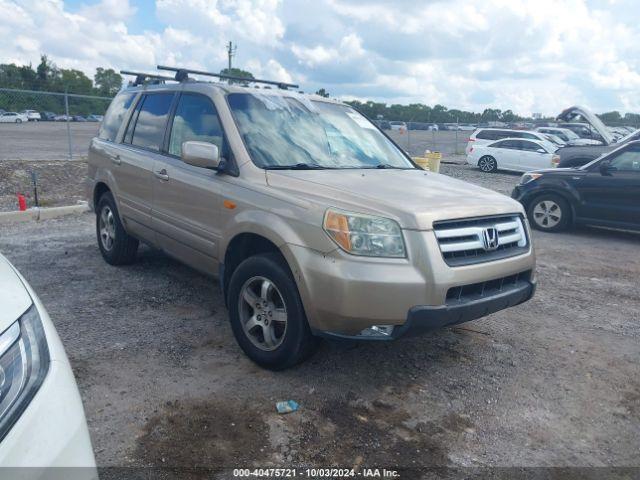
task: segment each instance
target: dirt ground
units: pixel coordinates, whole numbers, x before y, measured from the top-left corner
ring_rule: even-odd
[[[349,346],[323,343],[316,355],[295,369],[276,373],[259,369],[244,356],[233,339],[216,280],[203,276],[152,249],[142,247],[136,265],[114,269],[100,258],[91,214],[34,223],[0,225],[0,251],[12,261],[40,295],[60,333],[79,383],[99,467],[158,467],[157,477],[203,478],[209,474],[184,472],[180,467],[200,467],[218,472],[214,478],[232,478],[227,470],[239,467],[315,467],[400,468],[404,479],[429,478],[418,469],[429,467],[471,468],[461,475],[437,471],[436,478],[464,477],[482,467],[640,467],[640,298],[638,293],[640,235],[585,228],[562,234],[533,233],[538,260],[538,292],[531,302],[464,325],[390,343]],[[468,167],[443,166],[443,172],[492,186],[500,191],[510,190],[518,176],[502,174],[486,176]],[[290,399],[300,403],[299,411],[285,416],[275,413],[275,402]],[[552,477],[603,478],[603,469]]]
[[[33,178],[35,173],[38,195],[38,205],[45,207],[69,205],[85,200],[84,184],[87,174],[87,160],[61,161],[0,161],[0,211],[11,211],[18,210],[17,193],[25,195],[28,207],[35,207],[35,196]]]

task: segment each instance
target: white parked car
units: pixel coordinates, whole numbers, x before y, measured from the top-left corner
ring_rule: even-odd
[[[393,121],[389,122],[391,130],[400,131],[407,131],[407,125],[405,122],[399,121]]]
[[[558,127],[539,127],[535,130],[541,133],[554,135],[558,137],[563,140],[566,144],[571,146],[578,145],[602,145],[602,142],[593,139],[581,138],[574,132],[570,129]]]
[[[40,121],[41,117],[40,113],[34,110],[25,110],[19,113],[26,116],[29,122],[30,121]]]
[[[473,132],[468,141],[465,152],[468,156],[471,148],[477,145],[488,144],[506,138],[512,138],[527,139],[541,142],[548,144],[549,148],[553,148],[553,143],[542,133],[534,131],[507,129],[505,128],[479,128]]]
[[[525,172],[533,170],[556,167],[559,162],[559,156],[555,154],[556,147],[548,142],[516,138],[507,138],[490,143],[473,145],[467,156],[467,163],[478,167],[484,172],[494,172],[499,169],[520,172]]]
[[[80,395],[69,362],[54,326],[40,301],[26,281],[4,257],[0,254],[0,471],[5,467],[38,467],[15,472],[16,477],[27,479],[46,477],[40,468],[63,467],[84,467],[69,474],[69,478],[97,479],[95,461]]]
[[[19,123],[28,122],[28,117],[23,114],[15,112],[7,112],[0,114],[0,123]]]

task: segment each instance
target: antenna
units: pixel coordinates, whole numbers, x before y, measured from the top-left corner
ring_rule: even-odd
[[[175,79],[168,76],[164,76],[156,74],[150,74],[141,72],[137,72],[124,70],[120,70],[120,74],[125,75],[131,75],[137,77],[133,83],[133,87],[134,86],[142,85],[146,79],[151,79],[158,80],[158,83],[163,82],[168,80],[173,82]]]
[[[270,85],[274,85],[281,89],[295,88],[299,88],[299,85],[275,81],[240,77],[217,73],[181,68],[159,65],[157,67],[159,70],[163,70],[176,72],[175,77],[175,81],[185,81],[189,78],[188,74],[200,75],[213,77],[221,79],[232,80],[247,83],[260,83]]]

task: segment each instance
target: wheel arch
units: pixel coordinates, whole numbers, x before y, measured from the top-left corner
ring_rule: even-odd
[[[107,192],[111,192],[113,194],[109,186],[103,181],[100,181],[95,184],[93,191],[92,198],[92,203],[94,210],[97,206],[98,202],[102,196]]]

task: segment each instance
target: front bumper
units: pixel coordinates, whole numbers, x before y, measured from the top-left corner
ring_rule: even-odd
[[[523,187],[522,185],[516,185],[513,190],[511,194],[511,197],[523,204],[523,200],[526,196],[527,191]]]
[[[328,338],[348,340],[394,340],[402,336],[416,335],[444,327],[450,326],[474,320],[499,311],[525,302],[532,298],[535,292],[536,284],[530,281],[524,281],[512,288],[494,295],[451,305],[435,306],[414,306],[408,312],[406,322],[400,326],[395,326],[390,334],[384,334],[364,336],[358,335],[345,335],[328,332],[315,332],[319,335]]]
[[[532,282],[524,282],[514,288],[489,297],[476,299],[460,304],[435,307],[427,306],[417,306],[410,309],[407,318],[407,322],[401,327],[394,330],[398,330],[397,337],[411,333],[413,334],[462,323],[480,318],[498,311],[518,305],[527,301],[532,298],[535,292],[536,284]]]
[[[312,331],[318,335],[340,338],[360,338],[363,331],[374,326],[387,326],[393,329],[392,339],[414,330],[429,329],[470,320],[525,301],[532,295],[535,281],[535,255],[532,248],[519,255],[488,262],[452,267],[445,262],[433,232],[405,231],[405,240],[410,254],[408,259],[355,258],[340,251],[325,254],[302,247],[290,245],[285,255],[292,268]],[[489,294],[476,302],[474,297],[464,297],[468,301],[456,303],[447,298],[452,289],[498,280],[529,272],[528,281],[521,292],[489,299]]]

